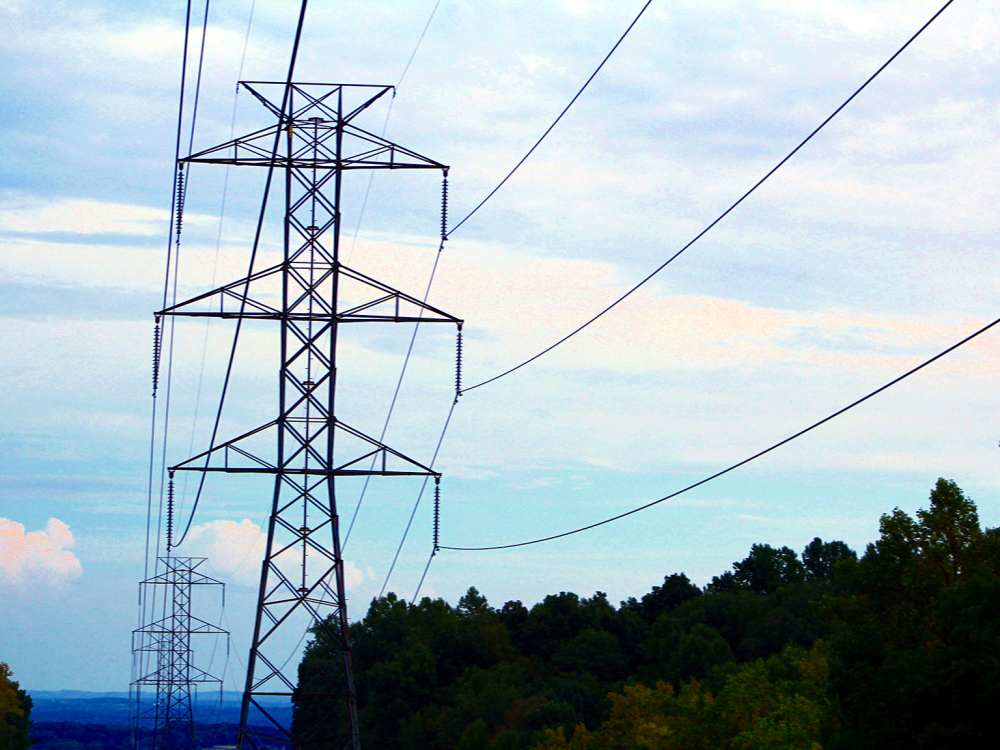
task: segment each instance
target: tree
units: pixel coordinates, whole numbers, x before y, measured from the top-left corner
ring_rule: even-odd
[[[692,583],[685,574],[672,574],[665,577],[663,586],[654,586],[651,592],[645,595],[638,602],[634,597],[623,603],[623,609],[634,611],[642,617],[647,623],[652,623],[664,612],[670,612],[683,603],[702,594],[700,589]]]
[[[0,750],[27,750],[32,743],[29,734],[31,723],[30,716],[32,708],[32,701],[25,691],[20,688],[19,683],[12,679],[13,673],[6,663],[0,662]]]
[[[738,582],[747,586],[756,593],[765,595],[774,593],[780,586],[800,582],[805,579],[805,569],[794,551],[786,546],[776,549],[766,544],[754,544],[747,558],[733,565],[734,577]]]
[[[572,639],[565,641],[553,657],[553,663],[564,670],[571,672],[590,672],[603,681],[611,681],[623,677],[627,663],[616,637],[607,631],[590,628],[585,628]]]
[[[828,672],[825,647],[819,646],[809,651],[792,647],[777,656],[743,665],[728,676],[723,689],[714,695],[692,679],[677,690],[661,681],[653,689],[641,684],[625,687],[621,693],[611,693],[611,716],[595,730],[589,731],[582,725],[577,726],[570,737],[563,728],[548,732],[546,738],[535,746],[533,750],[817,750],[825,726],[832,724],[833,712],[827,696]]]
[[[817,537],[803,550],[802,561],[805,571],[805,580],[810,581],[833,581],[836,566],[844,561],[855,562],[858,555],[842,541],[836,541],[825,543]]]
[[[813,539],[799,557],[789,548],[755,543],[746,557],[700,592],[683,574],[669,575],[647,595],[627,600],[616,610],[601,591],[588,599],[564,591],[528,608],[516,600],[495,609],[471,587],[455,607],[437,598],[410,605],[391,594],[373,601],[365,619],[351,626],[364,745],[370,750],[446,749],[521,750],[533,745],[546,750],[813,750],[875,750],[989,747],[1000,733],[1000,535],[1000,529],[981,529],[975,504],[951,481],[940,479],[931,493],[929,507],[910,515],[898,509],[881,517],[879,537],[860,558],[842,542]],[[311,724],[304,719],[325,716],[322,704],[307,695],[326,684],[328,666],[339,658],[332,632],[318,626],[301,665],[294,730]]]
[[[879,537],[847,576],[853,595],[833,609],[840,626],[832,642],[835,651],[833,685],[844,710],[844,725],[835,746],[857,750],[865,748],[963,748],[991,746],[1000,731],[1000,716],[996,710],[1000,695],[1000,537],[996,530],[981,530],[975,505],[952,480],[939,479],[930,496],[930,508],[918,510],[915,518],[898,509],[881,517]]]

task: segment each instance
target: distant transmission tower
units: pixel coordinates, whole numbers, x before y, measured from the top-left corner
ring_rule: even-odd
[[[134,746],[139,750],[196,750],[192,697],[198,685],[208,683],[222,684],[220,680],[195,665],[191,637],[195,635],[229,635],[225,630],[192,615],[192,594],[197,587],[224,585],[196,570],[207,558],[171,556],[168,542],[167,555],[157,559],[162,572],[140,583],[142,589],[141,600],[151,602],[151,609],[159,611],[160,617],[133,632],[133,680],[131,684],[133,717]],[[151,705],[144,698],[144,689],[152,688],[154,696]]]
[[[269,197],[280,191],[283,208],[283,260],[259,271],[252,262],[247,276],[157,313],[161,315],[237,319],[237,334],[245,321],[273,321],[280,331],[277,408],[273,419],[171,467],[169,472],[184,471],[273,475],[268,528],[241,717],[240,743],[255,747],[321,747],[325,750],[360,747],[357,705],[351,655],[335,483],[336,477],[417,476],[440,478],[438,473],[340,420],[335,414],[338,331],[340,324],[375,322],[446,322],[461,326],[461,320],[342,264],[340,257],[341,197],[345,174],[351,170],[392,169],[435,169],[443,171],[446,197],[447,167],[359,128],[353,120],[393,88],[389,86],[240,82],[276,118],[272,126],[182,159],[182,165],[197,163],[262,167],[268,170],[252,258],[256,256]],[[303,627],[312,627],[314,636],[331,645],[339,657],[306,684],[297,684],[297,664],[278,650],[277,633],[301,635]],[[298,707],[309,704],[313,720],[290,731],[269,713],[267,703],[277,697],[290,697]],[[306,614],[309,626],[292,620],[298,614]]]

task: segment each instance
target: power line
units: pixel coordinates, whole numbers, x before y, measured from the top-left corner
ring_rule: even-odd
[[[600,71],[638,21],[653,0],[648,0],[629,26],[576,94],[538,140],[507,175],[477,206],[450,230],[442,234],[442,240],[428,284],[425,294],[425,301],[429,296],[437,267],[437,263],[445,240],[483,206],[507,181],[532,154],[568,111]],[[411,527],[413,519],[421,501],[426,485],[426,479],[422,485],[414,506],[379,596],[385,591]],[[408,70],[439,5],[437,1],[400,78],[400,83]],[[416,323],[413,334],[396,390],[397,395],[406,369],[420,324]],[[447,417],[434,454],[435,460],[448,428],[458,398],[452,404]],[[360,499],[351,520],[347,535],[349,536],[361,505]],[[396,399],[394,394],[392,405],[383,428],[383,436],[388,425]],[[430,564],[429,559],[421,580],[422,584]],[[362,211],[368,197],[368,190],[366,190]],[[373,174],[369,181],[368,188],[370,190]],[[432,458],[431,466],[435,465]],[[365,495],[362,490],[362,500]],[[388,114],[385,122],[388,123]],[[391,114],[391,101],[389,112]],[[367,488],[367,480],[364,487]]]
[[[439,6],[441,0],[436,0],[435,4],[425,25],[417,41],[399,78],[395,87],[398,90],[409,69],[421,45]]]
[[[206,318],[198,380],[195,392],[195,402],[191,424],[191,435],[189,443],[189,454],[192,452],[198,423],[210,331],[212,322],[212,318]],[[230,132],[230,141],[234,138],[239,99],[239,82],[242,78],[255,9],[256,0],[252,0],[250,7],[242,52],[236,78],[237,84],[234,93]],[[224,173],[219,218],[210,288],[215,288],[226,212],[230,166],[226,165]],[[199,88],[205,41],[207,29],[208,3],[206,3],[206,14],[202,34],[201,55],[199,59]],[[180,497],[182,502],[187,496],[188,478],[186,474]],[[189,145],[189,153],[193,153],[194,125],[193,120]],[[195,102],[196,111],[198,98],[196,93]],[[190,168],[187,175],[190,182]]]
[[[163,308],[167,306],[170,288],[170,276],[172,265],[175,227],[177,220],[179,194],[176,188],[178,179],[180,150],[181,146],[184,116],[185,90],[187,75],[188,47],[190,36],[192,1],[188,0],[186,6],[185,29],[181,68],[180,84],[175,141],[175,154],[173,178],[171,185],[171,205],[166,264],[164,275]],[[158,329],[154,334],[153,413],[151,436],[149,484],[147,504],[147,523],[145,545],[144,580],[148,577],[149,553],[151,542],[152,496],[156,431],[156,414],[157,406],[156,397],[160,350],[162,343],[161,333]],[[154,552],[154,558],[159,552],[160,536],[159,519],[162,514],[163,488],[163,473],[161,470],[159,498],[158,522]],[[140,617],[140,626],[144,615],[144,611]],[[140,606],[145,609],[144,599]]]
[[[240,303],[240,314],[238,318],[223,384],[210,442],[210,447],[205,459],[207,468],[221,423],[221,418],[230,381],[243,322],[249,287],[258,250],[275,166],[271,164],[268,168],[258,221],[249,263],[248,273]],[[308,0],[302,0],[298,22],[296,29],[281,110],[281,120],[290,106],[290,91],[300,45],[305,14]],[[191,528],[203,491],[207,473],[203,472],[200,477],[198,489],[183,533],[175,546],[183,544]],[[275,131],[275,144],[273,150],[276,154],[282,131],[280,127]]]
[[[877,77],[918,37],[952,4],[953,0],[949,0],[857,89],[802,141],[737,200],[692,239],[663,263],[620,297],[581,325],[551,345],[519,364],[495,376],[464,389],[463,392],[470,391],[509,375],[551,351],[582,331],[625,300],[659,273],[724,219],[786,163],[829,123]],[[452,231],[461,226],[461,221]]]
[[[394,557],[379,594],[377,598],[381,598],[388,586],[391,577],[406,540],[416,513],[418,509],[429,478],[425,477]],[[432,458],[428,467],[433,469],[439,452],[452,418],[457,403],[457,399],[452,402]]]
[[[442,0],[437,0],[423,29],[392,92],[380,136],[385,137],[396,95],[421,45]],[[369,178],[360,209],[358,219],[347,257],[347,265],[350,266],[356,244],[372,186],[375,172],[370,173]]]
[[[421,307],[417,322],[414,325],[409,344],[391,401],[385,418],[379,440],[383,441],[387,432],[396,405],[412,354],[424,311]],[[442,186],[442,207],[441,211],[442,233],[422,302],[427,303],[446,240],[445,228],[447,224],[447,177],[444,176]],[[345,548],[355,524],[359,512],[369,486],[370,476],[366,476],[359,498],[343,541],[342,549]],[[378,457],[373,457],[371,467],[375,466]],[[423,486],[420,491],[421,496],[423,492]],[[417,506],[420,501],[418,495]],[[436,458],[437,451],[433,454]]]
[[[534,540],[511,544],[481,547],[455,547],[441,545],[441,549],[461,551],[482,551],[508,549],[546,542],[586,531],[613,522],[642,511],[708,483],[753,461],[800,437],[877,395],[912,375],[999,324],[1000,317],[982,328],[900,376],[841,409],[771,446],[720,471],[659,499],[607,519],[569,531]]]
[[[478,211],[510,178],[531,155],[554,128],[577,100],[623,41],[649,6],[653,0],[647,0],[642,9],[602,61],[576,94],[538,140],[507,175],[477,206],[448,232],[449,237],[453,233]]]

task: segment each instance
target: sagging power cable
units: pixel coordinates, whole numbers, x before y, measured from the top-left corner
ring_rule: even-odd
[[[447,181],[445,181],[443,195],[441,244],[430,277],[424,297],[425,303],[429,296],[443,244],[450,236],[488,201],[532,154],[555,127],[597,75],[611,56],[618,48],[649,6],[653,0],[647,0],[641,10],[605,57],[562,111],[536,142],[500,183],[468,214],[448,231],[446,222],[447,214]],[[436,457],[446,433],[458,398],[462,392],[461,386],[462,336],[460,328],[457,341],[456,378],[456,397],[450,409],[435,452]],[[426,486],[426,479],[420,490],[380,594],[385,591],[411,527],[414,517],[422,499]],[[400,82],[405,75],[438,7],[439,1],[434,8],[401,77]],[[419,327],[419,321],[415,326],[400,378],[400,383],[397,383],[397,393],[410,356]],[[438,548],[436,538],[435,547],[421,577],[421,586],[430,566],[430,562]],[[356,519],[361,503],[360,498],[350,522],[348,537]],[[365,204],[369,193],[366,189]],[[372,183],[369,179],[369,190]],[[387,113],[386,126],[389,119]],[[362,500],[365,494],[362,490]],[[394,394],[393,405],[396,399]],[[386,421],[387,428],[389,416]]]
[[[275,167],[273,163],[268,167],[261,207],[258,218],[244,290],[240,302],[240,308],[221,392],[210,441],[210,446],[205,459],[207,467],[214,449],[235,360],[235,356],[244,318],[248,290],[261,238],[262,229]],[[302,0],[291,55],[279,121],[283,121],[285,113],[290,107],[290,92],[307,8],[308,0]],[[207,472],[202,471],[197,490],[184,530],[176,546],[183,544],[190,530],[204,489]],[[282,131],[280,127],[276,129],[273,153],[277,153]]]
[[[430,477],[425,477],[412,510],[400,542],[378,596],[380,599],[386,590],[412,525],[414,518],[419,507],[428,482]],[[440,519],[440,496],[439,483],[435,483],[434,531],[432,555],[440,548],[438,534]],[[433,469],[435,462],[448,429],[457,403],[457,398],[451,405],[428,468]]]
[[[555,127],[597,75],[639,20],[653,0],[648,0],[631,23],[612,48],[579,90],[537,141],[514,167],[488,195],[470,212],[454,226],[448,234],[449,237],[470,218],[488,201],[494,196],[532,154]]]
[[[954,0],[948,0],[942,7],[857,89],[790,152],[724,211],[686,244],[653,271],[609,305],[585,322],[551,345],[517,365],[493,377],[463,389],[464,393],[491,383],[512,373],[533,362],[567,341],[595,322],[638,290],[697,242],[732,212],[783,166],[844,109],[950,6]],[[454,232],[462,222],[451,231]],[[493,195],[492,192],[483,202]]]
[[[439,7],[441,0],[436,0],[431,12],[393,90],[387,110],[380,137],[385,137],[397,93],[422,43]],[[375,173],[375,169],[369,173],[369,177],[359,213],[358,219],[348,252],[346,265],[350,266],[371,190]]]
[[[418,319],[414,326],[411,337],[379,438],[380,443],[384,441],[402,386],[414,348],[415,342],[421,323],[419,319],[423,317],[424,310],[421,306],[418,315]],[[441,223],[441,236],[422,302],[427,303],[446,240],[448,183],[447,170],[445,170],[442,180]],[[346,547],[368,489],[372,475],[369,473],[365,478],[359,498],[354,510],[342,544]],[[375,469],[378,457],[373,457],[370,471]],[[418,506],[423,492],[423,486],[417,500]],[[459,327],[459,341],[461,336],[461,327]],[[405,541],[405,532],[402,540]]]
[[[518,543],[479,547],[462,547],[441,545],[440,549],[463,551],[483,551],[508,549],[546,542],[576,534],[608,524],[645,510],[695,489],[737,469],[789,443],[850,410],[902,381],[984,333],[1000,323],[999,318],[903,374],[861,398],[809,426],[757,453],[690,485],[659,499],[612,517],[569,531],[545,537]]]

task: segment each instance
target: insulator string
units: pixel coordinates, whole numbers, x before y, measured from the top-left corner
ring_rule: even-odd
[[[175,222],[176,238],[176,244],[179,245],[182,228],[185,191],[183,164],[182,162],[178,167],[176,193],[176,218]]]
[[[440,477],[435,477],[435,484],[434,505],[433,538],[433,554],[437,553],[439,549],[440,511]]]
[[[167,502],[166,544],[167,553],[169,557],[172,546],[174,505],[175,488],[173,475],[172,472],[168,483]]]
[[[448,239],[447,225],[448,211],[448,169],[443,171],[442,192],[441,228],[441,244]]]
[[[458,327],[456,343],[456,376],[455,397],[456,403],[462,392],[462,363],[463,347],[462,328],[460,324]]]
[[[162,334],[160,325],[158,319],[154,327],[153,344],[152,381],[152,395],[154,399],[157,393],[158,385],[160,362],[162,343]]]

